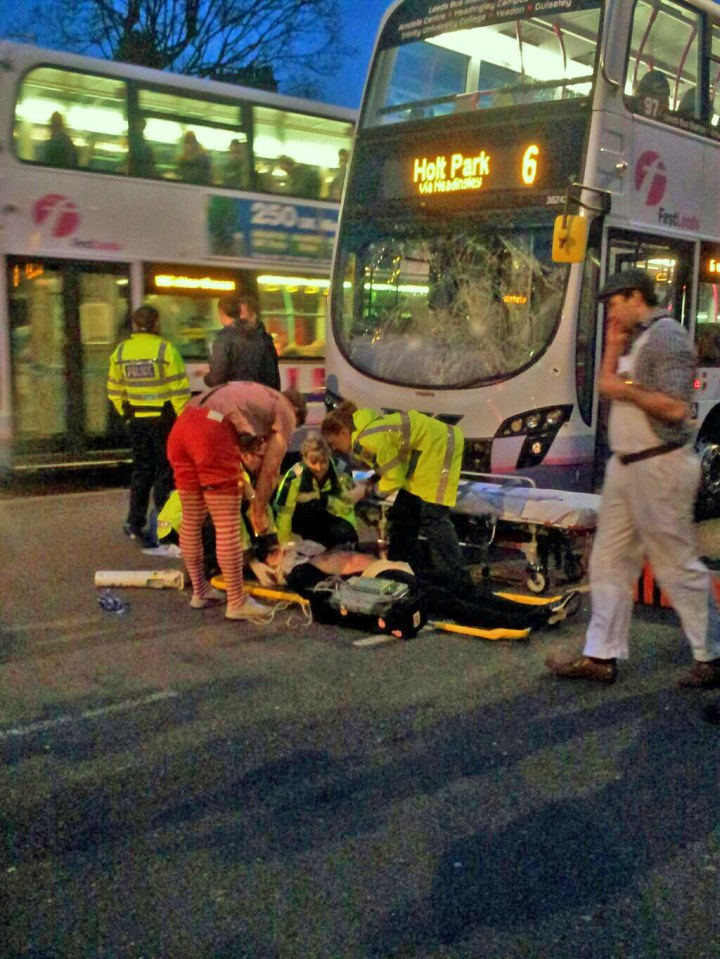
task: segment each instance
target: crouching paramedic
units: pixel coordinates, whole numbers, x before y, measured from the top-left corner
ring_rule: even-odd
[[[332,451],[345,455],[352,455],[374,470],[379,477],[378,487],[381,493],[398,492],[389,513],[390,526],[389,559],[408,562],[417,574],[430,573],[455,589],[471,589],[471,581],[450,515],[450,510],[456,501],[464,443],[461,431],[456,427],[415,411],[384,414],[372,409],[357,409],[353,404],[346,402],[323,419],[322,432]],[[421,532],[426,538],[431,570],[423,570],[418,541]]]
[[[328,549],[344,546],[350,549],[357,548],[358,540],[353,477],[349,469],[331,456],[328,445],[319,434],[310,434],[301,445],[302,462],[293,465],[285,474],[275,500],[278,538],[282,544],[289,542],[293,535],[322,544]]]
[[[208,511],[215,525],[217,557],[227,589],[226,619],[257,620],[265,616],[266,608],[245,595],[240,530],[240,510],[241,492],[238,485],[243,467],[256,476],[249,512],[255,533],[262,534],[268,531],[268,503],[277,483],[280,466],[295,428],[303,422],[306,410],[302,394],[289,390],[284,394],[257,383],[234,381],[192,399],[173,427],[168,444],[168,452],[182,506],[182,524],[180,528],[180,545],[193,589],[191,607],[201,609],[225,601],[225,595],[213,589],[205,576],[201,530]]]
[[[129,510],[124,529],[127,535],[144,543],[148,535],[145,531],[150,495],[152,490],[156,509],[161,510],[173,488],[173,473],[166,454],[167,439],[176,417],[184,408],[191,395],[183,359],[173,345],[160,336],[160,320],[158,311],[153,306],[142,306],[131,315],[132,335],[117,346],[110,359],[107,386],[107,396],[117,411],[129,424],[133,459],[131,477]]]

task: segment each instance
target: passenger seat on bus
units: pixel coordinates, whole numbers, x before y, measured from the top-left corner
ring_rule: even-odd
[[[634,96],[634,105],[635,111],[647,117],[659,119],[668,111],[670,96],[670,86],[667,77],[658,71],[651,70],[642,77],[638,83]]]
[[[696,87],[692,86],[683,94],[675,111],[677,115],[691,119],[696,117]]]

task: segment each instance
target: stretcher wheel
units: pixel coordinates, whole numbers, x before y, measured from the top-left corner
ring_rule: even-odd
[[[529,568],[526,583],[527,586],[530,591],[537,594],[544,592],[547,586],[547,576],[543,570],[534,568]]]

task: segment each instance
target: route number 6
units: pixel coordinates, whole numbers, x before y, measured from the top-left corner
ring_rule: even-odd
[[[535,145],[531,145],[526,150],[523,156],[522,163],[521,174],[523,182],[527,185],[533,185],[536,179],[538,170],[538,164],[539,148]]]

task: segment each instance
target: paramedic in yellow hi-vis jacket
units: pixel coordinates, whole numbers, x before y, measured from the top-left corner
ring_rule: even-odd
[[[132,335],[116,347],[110,359],[107,389],[109,399],[117,411],[129,424],[133,459],[128,518],[123,528],[128,537],[147,543],[146,521],[151,490],[153,492],[155,507],[160,511],[173,489],[173,473],[167,458],[166,448],[168,435],[176,418],[190,399],[190,388],[183,360],[173,345],[160,336],[158,311],[153,306],[142,306],[132,314]]]
[[[460,589],[471,588],[471,581],[449,512],[456,501],[464,444],[462,433],[458,428],[416,411],[385,414],[373,409],[357,409],[352,403],[346,402],[325,417],[322,424],[322,433],[333,452],[356,457],[380,476],[378,486],[381,493],[399,492],[389,512],[390,528],[389,559],[407,561],[418,575],[429,572],[445,585]],[[418,548],[418,539],[421,532],[426,538],[431,570],[423,570]]]
[[[355,512],[355,503],[364,490],[355,493],[352,474],[345,464],[334,460],[324,439],[318,433],[310,433],[301,446],[302,461],[293,465],[282,478],[275,500],[277,533],[280,543],[284,545],[295,537],[320,543],[328,549],[339,548],[354,549],[358,547],[357,523]]]

